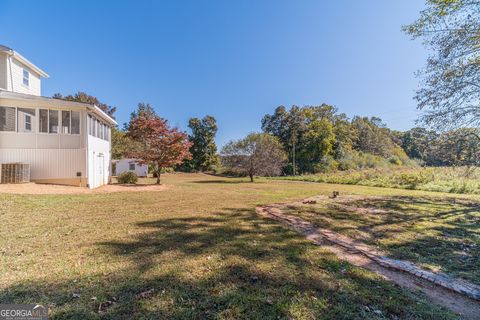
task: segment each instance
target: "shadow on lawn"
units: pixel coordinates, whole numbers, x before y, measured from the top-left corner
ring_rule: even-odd
[[[235,184],[252,183],[248,180],[239,180],[239,178],[237,176],[234,181],[234,179],[230,180],[223,179],[221,180],[200,180],[192,181],[193,183],[202,184]]]
[[[368,241],[374,243],[381,240],[397,237],[405,231],[406,236],[400,243],[396,242],[382,246],[394,257],[429,264],[439,265],[443,271],[455,276],[459,276],[480,284],[480,243],[479,239],[480,231],[480,206],[478,202],[454,199],[436,199],[399,196],[400,197],[370,198],[346,202],[347,208],[340,205],[332,204],[328,207],[333,210],[331,214],[331,218],[352,219],[360,224],[355,228],[369,233],[371,237]],[[361,209],[388,209],[384,211],[361,212]],[[359,212],[351,211],[352,208],[360,208]]]
[[[255,319],[318,318],[368,319],[389,317],[438,319],[449,318],[445,312],[405,295],[402,291],[358,269],[337,260],[333,254],[320,251],[311,256],[314,247],[302,237],[271,222],[258,217],[251,209],[229,209],[209,216],[169,218],[136,224],[144,231],[131,241],[108,242],[99,244],[101,254],[129,260],[132,266],[111,275],[88,274],[76,279],[67,279],[59,282],[47,279],[43,282],[19,283],[0,292],[0,301],[12,303],[41,303],[54,306],[54,318],[83,319],[87,318],[124,319],[140,318],[155,319]],[[364,306],[383,310],[380,316]],[[117,301],[102,308],[99,302]],[[74,292],[82,296],[77,299],[71,298]],[[170,253],[174,258],[166,258]]]

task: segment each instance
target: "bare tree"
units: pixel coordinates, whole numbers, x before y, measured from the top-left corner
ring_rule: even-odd
[[[410,25],[404,27],[404,31],[416,38],[421,38],[432,53],[428,59],[426,67],[419,74],[422,80],[421,87],[417,92],[416,98],[419,108],[424,112],[420,121],[437,129],[452,129],[464,127],[479,127],[480,121],[480,1],[474,0],[428,0],[426,9],[421,12],[419,19]]]
[[[250,181],[253,182],[255,176],[273,176],[281,174],[282,170],[286,163],[287,157],[278,139],[268,134],[264,134],[252,133],[243,139],[229,142],[221,151],[222,162],[224,166],[240,173],[244,173],[250,177]]]

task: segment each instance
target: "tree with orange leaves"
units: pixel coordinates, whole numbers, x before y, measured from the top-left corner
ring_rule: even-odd
[[[180,164],[185,160],[191,159],[191,155],[189,151],[191,144],[188,139],[188,135],[177,128],[171,128],[166,120],[158,116],[149,104],[140,103],[136,112],[132,113],[130,121],[127,127],[127,134],[134,142],[132,149],[127,152],[127,156],[133,158],[137,159],[140,164],[148,164],[153,166],[157,177],[157,184],[160,184],[160,176],[162,168],[170,167]]]

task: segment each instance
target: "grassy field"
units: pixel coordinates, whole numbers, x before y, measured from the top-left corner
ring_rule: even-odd
[[[252,184],[242,179],[229,179],[197,174],[170,174],[161,178],[170,188],[161,192],[149,192],[71,195],[0,195],[0,303],[42,303],[52,307],[52,319],[341,319],[455,319],[454,315],[428,302],[419,294],[405,291],[382,280],[372,273],[340,261],[332,254],[311,244],[301,236],[255,214],[254,207],[259,204],[292,201],[319,194],[330,194],[334,189],[346,194],[399,197],[438,197],[439,207],[450,195],[405,190],[281,181],[260,180]],[[468,230],[479,227],[466,224],[454,227]],[[448,207],[445,211],[456,210],[457,206],[451,201],[452,209]],[[478,199],[473,196],[462,196],[466,199]],[[463,202],[457,210],[465,210]]]
[[[382,168],[345,171],[336,171],[331,173],[293,176],[279,177],[271,178],[274,179],[326,183],[359,185],[381,187],[407,189],[465,194],[480,194],[480,170],[471,168],[461,167],[430,167],[426,168],[416,167],[391,166]]]

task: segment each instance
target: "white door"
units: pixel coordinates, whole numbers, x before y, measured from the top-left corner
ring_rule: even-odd
[[[105,164],[104,157],[103,153],[100,153],[97,158],[96,179],[97,186],[100,186],[104,184],[105,182],[104,176],[105,168]]]
[[[89,180],[90,188],[95,188],[105,184],[105,165],[104,154],[100,153],[92,152],[91,157],[89,163]]]

